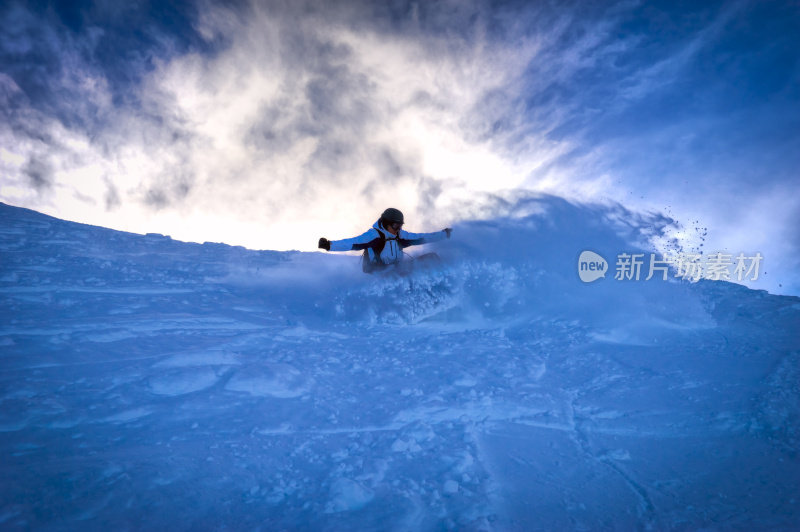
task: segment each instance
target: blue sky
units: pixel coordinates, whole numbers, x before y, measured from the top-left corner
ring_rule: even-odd
[[[688,247],[703,245],[706,251],[762,252],[766,277],[759,286],[775,292],[800,294],[800,202],[797,192],[800,181],[800,70],[797,47],[800,11],[795,2],[453,2],[240,2],[161,3],[5,2],[0,10],[0,200],[73,220],[137,232],[160,232],[185,240],[227,242],[257,248],[313,250],[318,237],[343,238],[362,232],[387,205],[402,208],[416,230],[433,230],[471,217],[496,215],[497,200],[541,191],[579,202],[619,202],[629,209],[665,213],[683,226],[677,233]]]

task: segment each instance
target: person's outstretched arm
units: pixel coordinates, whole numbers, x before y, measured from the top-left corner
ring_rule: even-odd
[[[401,230],[398,235],[400,244],[403,248],[411,246],[424,244],[439,241],[450,237],[452,231],[451,227],[444,230],[430,233],[412,233],[407,231]]]
[[[363,234],[353,238],[331,241],[324,238],[320,239],[318,247],[330,251],[339,251],[362,250],[370,246],[372,242],[380,238],[376,229],[371,228]]]

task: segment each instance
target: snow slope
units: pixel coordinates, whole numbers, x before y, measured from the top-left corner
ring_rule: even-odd
[[[1,529],[186,530],[329,530],[800,529],[800,394],[800,299],[772,295],[723,282],[617,281],[609,278],[587,285],[577,280],[576,257],[585,248],[610,257],[664,233],[669,221],[612,208],[574,205],[555,197],[521,201],[509,218],[458,225],[453,239],[435,247],[444,264],[403,277],[367,277],[359,271],[358,257],[318,253],[253,251],[216,244],[187,244],[158,235],[141,236],[71,223],[0,204],[0,523]]]

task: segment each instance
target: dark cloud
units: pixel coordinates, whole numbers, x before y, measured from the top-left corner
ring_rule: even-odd
[[[436,211],[437,201],[445,190],[445,184],[443,181],[428,177],[419,179],[417,188],[418,200],[418,210],[428,215]],[[456,213],[448,213],[447,216],[452,219],[459,215]]]
[[[146,193],[144,197],[144,203],[155,210],[160,210],[170,205],[170,201],[166,192],[166,191],[161,188],[151,188]]]
[[[310,119],[319,129],[332,126],[339,130],[345,129],[355,133],[359,133],[359,127],[375,118],[370,107],[369,89],[370,81],[365,75],[351,71],[346,65],[336,65],[325,69],[307,83],[305,90],[309,105]]]
[[[288,96],[263,105],[254,118],[254,122],[244,139],[247,145],[256,148],[265,157],[285,152],[300,139],[317,134],[317,129],[307,122],[300,120],[294,116],[291,108],[292,102]]]
[[[23,173],[26,177],[30,185],[40,194],[45,192],[52,188],[54,181],[53,169],[48,161],[39,157],[31,157],[23,168]]]
[[[378,152],[379,164],[379,174],[386,178],[392,179],[413,174],[414,170],[410,168],[410,164],[403,162],[398,154],[394,153],[389,147],[386,147]]]
[[[321,174],[336,179],[361,164],[365,149],[369,144],[368,129],[380,116],[373,84],[369,77],[354,66],[353,53],[349,46],[334,41],[320,33],[315,27],[287,20],[280,28],[280,62],[287,67],[281,74],[284,81],[280,95],[262,106],[245,136],[247,143],[256,148],[263,157],[282,154],[302,140],[313,139],[317,145],[305,165],[310,175],[295,178],[317,180]]]
[[[106,179],[106,184],[107,188],[105,196],[105,205],[106,211],[111,211],[116,209],[120,207],[121,203],[119,192],[116,186],[110,180]]]
[[[173,206],[179,206],[184,205],[194,188],[195,180],[195,176],[191,167],[185,161],[173,165],[165,169],[159,177],[157,182],[151,185],[145,193],[142,199],[145,205],[155,210],[161,210]]]

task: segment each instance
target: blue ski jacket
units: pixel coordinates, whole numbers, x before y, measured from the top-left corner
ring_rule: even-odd
[[[400,229],[397,235],[393,235],[380,224],[380,219],[371,228],[361,235],[356,237],[342,240],[330,241],[330,251],[367,250],[369,261],[373,263],[380,263],[386,265],[392,264],[402,261],[404,256],[402,250],[406,247],[439,241],[447,237],[445,230],[429,233],[413,233]],[[375,249],[380,247],[381,241],[386,241],[380,253],[376,258]]]

